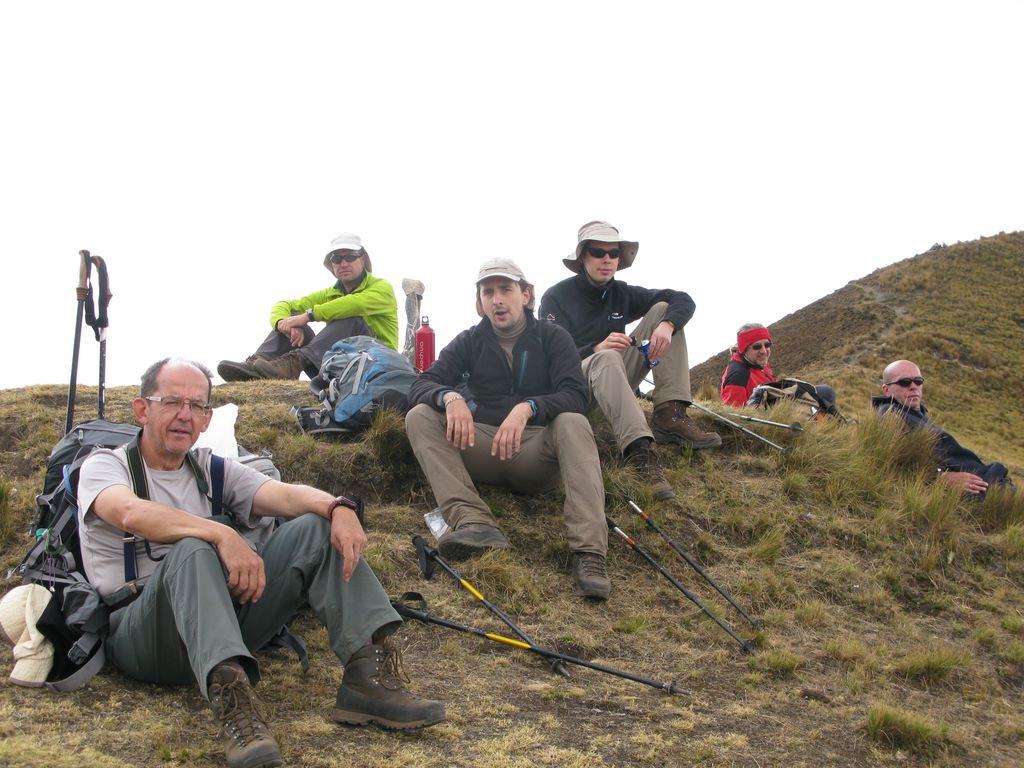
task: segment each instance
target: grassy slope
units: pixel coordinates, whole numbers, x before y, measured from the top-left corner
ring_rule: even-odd
[[[770,325],[776,341],[772,365],[777,375],[836,384],[841,410],[858,418],[867,412],[870,395],[879,394],[880,374],[886,363],[905,357],[917,361],[927,379],[925,400],[934,419],[989,461],[997,459],[1024,475],[1024,411],[1021,406],[1021,372],[1024,357],[1024,233],[1013,233],[932,249],[923,254],[879,270]],[[729,355],[725,351],[692,369],[694,387],[717,387]],[[768,318],[737,318],[737,327],[743,322]]]
[[[946,319],[965,302],[941,300],[942,292],[980,297],[981,287],[962,288],[955,264],[969,262],[975,275],[1005,255],[992,271],[1019,292],[1022,237],[1015,234],[927,253],[915,277],[907,262],[879,272],[778,323],[780,371],[838,383],[842,407],[863,419],[858,429],[814,424],[801,436],[770,434],[794,447],[785,457],[733,432],[723,433],[723,449],[695,456],[662,450],[679,499],[659,505],[641,497],[631,476],[616,465],[606,434],[599,429],[613,516],[708,604],[760,647],[752,659],[618,541],[609,543],[614,595],[607,605],[582,604],[573,594],[557,499],[523,499],[497,490],[486,493],[516,549],[460,566],[461,572],[543,644],[689,689],[693,696],[675,698],[645,686],[580,669],[568,680],[552,676],[538,659],[435,627],[409,625],[401,633],[416,689],[449,702],[447,723],[414,735],[335,727],[325,720],[339,675],[322,632],[301,616],[298,627],[312,645],[313,670],[304,680],[288,655],[264,655],[264,697],[290,764],[308,766],[908,765],[1018,765],[1024,763],[1024,567],[1024,511],[1019,504],[965,505],[925,484],[928,445],[872,420],[854,404],[868,395],[881,363],[906,353],[924,359],[930,400],[943,422],[986,455],[998,455],[1019,473],[1024,449],[1012,430],[990,442],[971,413],[991,404],[974,399],[961,412],[935,368],[953,385],[987,388],[995,406],[1009,407],[1015,391],[1005,374],[1015,362],[1006,350],[1020,345],[1018,309],[985,304],[985,317],[1002,316],[1007,336],[998,350],[964,318]],[[295,431],[286,407],[308,401],[308,389],[296,382],[221,386],[216,396],[239,403],[239,441],[253,449],[270,448],[286,479],[362,494],[369,500],[370,559],[391,594],[418,589],[441,616],[501,632],[501,626],[441,572],[430,582],[420,580],[409,539],[432,504],[396,420],[387,421],[358,444],[314,442]],[[0,683],[0,766],[208,766],[224,764],[206,706],[194,691],[140,685],[109,670],[80,692],[57,697]],[[26,545],[23,535],[48,452],[62,426],[64,394],[57,386],[0,391],[0,569],[16,564]],[[749,610],[765,620],[760,632],[749,628],[622,505],[630,493]],[[806,330],[843,317],[844,348],[822,341],[818,352],[787,340],[819,337]],[[108,391],[108,417],[127,419],[131,390]],[[79,416],[86,419],[96,391],[81,388]],[[1024,428],[1017,410],[1005,421]]]

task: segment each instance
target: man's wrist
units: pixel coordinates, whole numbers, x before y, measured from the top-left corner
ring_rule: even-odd
[[[326,517],[329,522],[333,523],[333,517],[335,512],[338,507],[343,507],[351,510],[356,513],[357,509],[357,503],[351,498],[344,496],[339,496],[333,499],[332,499],[327,508]]]

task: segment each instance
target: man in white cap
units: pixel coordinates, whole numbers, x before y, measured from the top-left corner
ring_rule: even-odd
[[[694,313],[695,303],[687,293],[670,289],[649,289],[629,285],[615,278],[617,273],[633,264],[639,243],[623,239],[616,228],[604,221],[592,221],[579,228],[577,250],[562,262],[576,275],[556,284],[543,295],[539,315],[566,328],[573,337],[589,387],[590,398],[608,419],[625,460],[639,471],[659,500],[675,496],[663,473],[651,444],[675,442],[696,449],[721,445],[720,435],[702,430],[685,412],[691,400],[688,358],[684,327]],[[649,371],[654,375],[654,411],[650,427],[634,392]],[[639,319],[640,323],[627,335],[626,325]],[[650,340],[645,354],[637,345]]]
[[[402,622],[363,554],[368,541],[351,501],[305,485],[281,483],[235,461],[224,461],[220,498],[232,514],[233,526],[211,518],[212,459],[209,449],[191,449],[210,423],[211,374],[197,362],[165,358],[148,368],[131,409],[143,429],[129,445],[115,450],[95,449],[82,465],[78,490],[82,562],[87,577],[112,610],[105,645],[107,659],[130,677],[158,684],[195,684],[211,703],[230,768],[268,768],[282,764],[281,752],[264,718],[254,686],[261,676],[253,651],[262,647],[305,604],[325,628],[331,649],[346,668],[330,719],[349,724],[375,723],[390,729],[415,729],[438,723],[446,717],[442,702],[415,698],[405,686],[399,649],[391,636]],[[136,477],[146,478],[145,499],[132,492]],[[274,516],[291,518],[287,524],[273,527]]]
[[[410,442],[451,531],[439,539],[439,552],[456,561],[490,550],[507,548],[509,543],[474,486],[474,481],[504,486],[520,494],[539,494],[562,487],[565,497],[563,511],[575,580],[584,597],[606,600],[611,590],[606,568],[607,532],[604,511],[604,486],[596,444],[586,415],[587,389],[570,335],[554,324],[538,322],[533,315],[534,289],[515,262],[499,257],[484,263],[477,276],[476,310],[482,321],[460,334],[442,350],[435,364],[419,376],[410,390],[406,427]]]
[[[323,357],[336,341],[356,335],[369,335],[397,351],[398,339],[397,303],[393,288],[386,280],[373,275],[370,259],[359,236],[352,233],[344,233],[333,239],[324,260],[324,266],[337,279],[334,285],[300,298],[276,303],[270,313],[271,332],[252,356],[241,362],[225,360],[218,365],[218,372],[225,381],[242,381],[256,379],[295,379],[304,371],[311,377],[318,374]],[[315,335],[309,324],[318,321],[327,324]]]

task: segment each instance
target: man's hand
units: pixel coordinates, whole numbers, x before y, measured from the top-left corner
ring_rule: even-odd
[[[497,455],[501,461],[511,459],[520,451],[522,434],[532,414],[532,409],[529,403],[518,403],[509,413],[498,429],[492,442],[491,451],[492,456]]]
[[[614,350],[620,352],[632,346],[632,342],[631,337],[623,333],[615,332],[611,332],[606,339],[594,345],[593,348],[594,352],[606,350]]]
[[[987,490],[988,484],[984,479],[977,475],[968,472],[956,471],[948,471],[940,475],[941,482],[949,488],[965,493],[974,494],[978,494]]]
[[[648,351],[649,359],[653,362],[658,361],[671,345],[674,328],[670,323],[663,321],[654,329],[651,335]]]
[[[461,450],[471,447],[475,444],[475,430],[473,416],[465,400],[460,397],[450,399],[445,406],[445,410],[447,422],[446,429],[446,438]]]
[[[301,313],[279,320],[276,325],[276,330],[281,333],[287,336],[292,347],[301,347],[304,343],[305,339],[302,328],[308,324],[308,319],[305,313]]]
[[[331,526],[330,538],[332,546],[340,553],[344,560],[343,573],[343,579],[346,583],[350,578],[367,545],[368,539],[360,524],[354,511],[344,506],[337,506],[334,511]]]
[[[230,593],[241,604],[258,601],[265,589],[266,579],[263,559],[252,550],[244,538],[229,526],[222,526],[224,529],[215,544],[219,556],[228,573],[227,585]]]

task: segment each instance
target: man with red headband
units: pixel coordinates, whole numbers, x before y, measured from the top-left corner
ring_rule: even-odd
[[[720,397],[723,404],[741,407],[746,404],[756,387],[763,384],[772,383],[776,380],[769,361],[772,343],[772,336],[766,327],[756,322],[742,325],[737,333],[737,343],[726,369],[723,374]]]
[[[751,399],[758,387],[775,384],[782,388],[795,383],[817,401],[820,411],[828,415],[839,416],[839,412],[835,405],[835,391],[831,386],[822,384],[812,385],[793,379],[777,380],[769,363],[773,343],[770,331],[760,323],[749,323],[741,326],[737,333],[737,342],[722,378],[720,397],[723,404],[739,407],[758,404],[765,406],[758,398]]]

